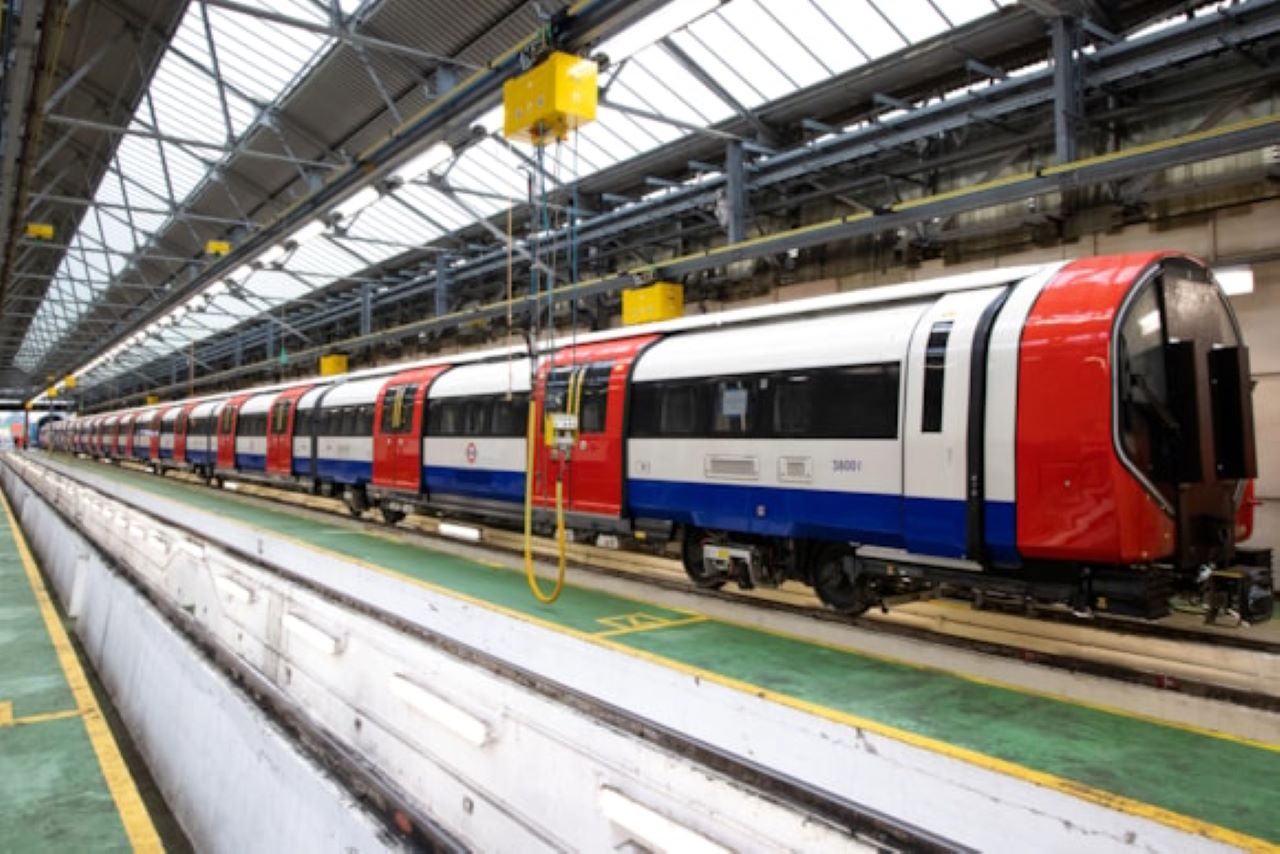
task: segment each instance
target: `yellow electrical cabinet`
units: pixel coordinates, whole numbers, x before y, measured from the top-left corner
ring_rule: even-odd
[[[504,117],[504,133],[507,138],[542,145],[550,141],[565,139],[570,131],[595,120],[598,100],[598,68],[596,62],[564,52],[554,52],[539,64],[523,74],[505,82],[503,89]]]
[[[150,406],[154,406],[160,403],[160,399],[159,395],[151,394],[145,396],[145,401],[146,405]]]
[[[684,293],[682,285],[668,282],[659,282],[645,287],[622,291],[622,321],[624,326],[648,323],[678,318],[683,315]]]
[[[207,240],[205,247],[206,254],[217,257],[223,257],[230,253],[232,246],[229,241],[215,240]]]
[[[348,355],[340,353],[336,353],[323,356],[320,359],[320,372],[321,376],[332,376],[346,373],[348,369]]]
[[[30,239],[49,241],[53,240],[54,236],[54,229],[53,224],[33,222],[28,222],[25,226],[25,236]]]

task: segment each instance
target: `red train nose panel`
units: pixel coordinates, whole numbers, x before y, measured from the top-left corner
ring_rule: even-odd
[[[1017,545],[1024,558],[1137,563],[1169,555],[1174,545],[1174,524],[1118,460],[1112,438],[1112,390],[1111,337],[1115,317],[1125,297],[1145,270],[1163,257],[1158,252],[1082,260],[1066,266],[1042,291],[1024,327],[1020,357],[1017,423]]]

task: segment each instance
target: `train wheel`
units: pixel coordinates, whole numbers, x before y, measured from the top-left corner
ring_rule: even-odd
[[[393,509],[384,503],[379,509],[385,524],[392,527],[405,518],[405,512]]]
[[[711,589],[720,589],[728,579],[726,574],[721,571],[707,566],[703,556],[703,546],[712,541],[706,532],[695,529],[687,529],[682,542],[682,561],[687,574],[697,587]]]
[[[359,487],[354,487],[343,490],[342,498],[350,514],[354,517],[359,517],[368,506],[367,500],[363,488]]]
[[[871,587],[871,579],[864,573],[849,574],[845,569],[844,558],[850,553],[845,548],[831,547],[823,550],[816,562],[813,575],[815,591],[823,603],[844,614],[857,615],[866,611],[874,602],[874,592]]]

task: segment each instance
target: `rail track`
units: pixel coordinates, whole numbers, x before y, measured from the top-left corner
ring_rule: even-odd
[[[1244,628],[1186,625],[1189,615],[1176,615],[1182,624],[1152,623],[1102,616],[1086,618],[1049,610],[1028,614],[997,603],[979,609],[962,600],[936,599],[908,602],[852,618],[824,607],[809,588],[792,582],[771,590],[702,589],[691,584],[676,558],[666,555],[570,542],[568,549],[569,565],[582,573],[633,582],[709,601],[805,618],[819,623],[846,625],[913,640],[1219,701],[1269,712],[1280,712],[1280,634],[1271,626]],[[228,482],[227,490],[245,498],[335,517],[364,530],[424,537],[424,545],[453,542],[439,533],[440,518],[423,515],[408,516],[393,527],[373,518],[374,510],[354,518],[341,500],[247,481]],[[480,546],[512,555],[523,551],[521,533],[473,521],[467,524],[480,530]],[[541,559],[554,558],[556,545],[547,538],[535,538],[534,552]],[[168,478],[205,486],[203,478],[184,472],[168,472]],[[115,464],[142,473],[152,471],[148,465],[127,462]]]

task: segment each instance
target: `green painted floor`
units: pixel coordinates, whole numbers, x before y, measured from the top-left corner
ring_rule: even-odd
[[[546,607],[533,600],[522,574],[432,551],[389,535],[353,531],[350,527],[291,512],[269,510],[232,494],[62,456],[57,461],[283,535],[472,597],[692,668],[698,668],[804,702],[956,746],[1067,781],[1157,807],[1271,843],[1280,843],[1280,746],[1270,749],[973,681],[954,674],[887,661],[613,595],[569,586],[557,603]]]
[[[12,723],[0,723],[0,850],[20,852],[128,851],[132,849],[84,724],[46,628],[7,521],[0,514],[0,703],[11,704]]]

